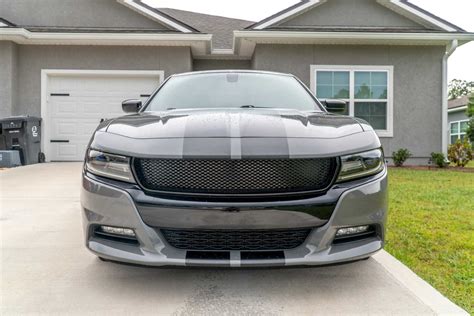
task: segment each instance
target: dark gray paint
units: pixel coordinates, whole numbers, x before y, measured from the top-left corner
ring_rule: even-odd
[[[257,45],[252,63],[253,69],[276,71],[294,74],[310,86],[310,65],[394,65],[394,138],[381,138],[387,156],[400,148],[408,148],[417,157],[429,157],[432,151],[441,152],[442,98],[440,87],[442,83],[442,60],[445,51],[445,47],[421,46],[385,46],[313,45]]]
[[[177,73],[192,71],[191,55],[190,48],[186,47],[145,47],[79,46],[51,46],[19,45],[18,50],[18,57],[20,61],[18,68],[18,103],[13,109],[13,115],[21,114],[40,115],[41,101],[41,69],[75,69],[98,70],[163,70],[166,76]]]
[[[424,27],[410,20],[379,4],[374,0],[331,0],[285,22],[280,24],[282,26],[359,26],[370,27],[375,26],[382,27],[406,27],[423,29]]]
[[[169,29],[168,28],[138,13],[119,3],[115,0],[13,0],[0,0],[0,16],[18,25],[39,26],[72,27],[106,27],[139,28]]]
[[[158,232],[144,223],[140,216],[133,198],[124,190],[101,181],[94,180],[84,175],[82,185],[81,200],[86,247],[97,255],[107,259],[152,266],[161,266],[165,265],[184,266],[192,263],[185,260],[186,251],[170,247]],[[383,247],[384,228],[387,212],[387,175],[385,170],[377,178],[362,185],[355,186],[343,193],[330,220],[326,225],[314,229],[303,245],[294,249],[284,251],[285,255],[284,266],[307,265],[317,265],[328,264],[360,259],[368,257]],[[119,243],[113,243],[98,239],[91,236],[91,225],[107,225],[119,227],[129,227],[134,229],[141,244],[130,250],[130,245]],[[380,225],[379,236],[347,244],[333,245],[332,241],[339,227],[359,225],[372,224]],[[233,267],[248,266],[267,266],[276,264],[275,260],[240,260],[240,252],[235,252],[233,262],[216,260],[200,260],[192,264],[212,266],[224,265]],[[205,214],[200,212],[204,209],[196,205],[193,214],[201,216]],[[311,205],[319,205],[316,197]],[[179,201],[169,201],[175,205]],[[155,208],[156,212],[160,212],[160,208]],[[217,208],[214,212],[220,212]]]

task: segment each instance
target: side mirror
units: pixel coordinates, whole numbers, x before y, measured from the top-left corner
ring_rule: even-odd
[[[345,113],[346,111],[347,105],[345,101],[339,100],[324,100],[322,102],[328,112],[335,113]]]
[[[126,100],[122,102],[122,108],[125,113],[138,113],[138,112],[142,106],[142,101],[137,99],[133,99],[129,100]]]

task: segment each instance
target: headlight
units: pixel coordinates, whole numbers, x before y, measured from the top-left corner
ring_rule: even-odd
[[[86,161],[86,167],[88,171],[96,175],[102,176],[115,179],[132,183],[136,183],[135,182],[133,175],[131,171],[130,162],[130,158],[122,156],[105,153],[98,151],[90,149],[87,154]]]
[[[372,175],[381,172],[384,168],[384,158],[383,153],[381,149],[378,149],[370,151],[351,155],[341,157],[341,168],[337,182],[342,182]]]

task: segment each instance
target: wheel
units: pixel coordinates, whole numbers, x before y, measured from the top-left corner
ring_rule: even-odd
[[[38,163],[44,163],[45,161],[45,156],[43,152],[40,152],[38,155]]]

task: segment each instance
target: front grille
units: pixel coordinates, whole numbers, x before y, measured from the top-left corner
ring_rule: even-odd
[[[335,175],[337,167],[337,162],[335,158],[305,159],[177,159],[137,159],[133,163],[138,180],[144,188],[153,191],[174,193],[203,194],[240,195],[291,193],[313,191],[322,191],[329,186]]]
[[[179,249],[194,250],[212,250],[216,251],[221,250],[279,250],[292,249],[298,247],[304,242],[312,229],[273,230],[189,230],[161,229],[161,232],[168,243],[172,246]]]

